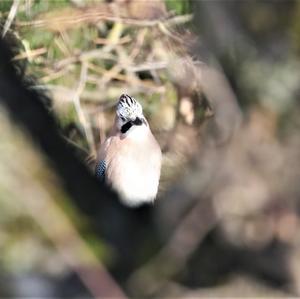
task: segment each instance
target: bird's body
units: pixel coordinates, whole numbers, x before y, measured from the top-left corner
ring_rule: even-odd
[[[99,162],[95,172],[101,175],[103,169],[106,168],[103,176],[106,182],[112,186],[119,194],[122,201],[129,206],[136,206],[145,203],[154,201],[157,193],[159,182],[161,163],[161,150],[149,127],[148,123],[142,114],[141,107],[139,111],[132,114],[123,113],[120,105],[122,100],[129,104],[124,106],[131,106],[131,99],[133,104],[138,103],[132,98],[126,95],[122,95],[119,102],[114,126],[110,135],[101,146],[98,157]]]

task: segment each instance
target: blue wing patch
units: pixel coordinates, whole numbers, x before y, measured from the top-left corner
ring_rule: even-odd
[[[96,177],[102,181],[104,181],[105,177],[106,163],[104,160],[101,160],[97,163],[96,167],[95,172]]]

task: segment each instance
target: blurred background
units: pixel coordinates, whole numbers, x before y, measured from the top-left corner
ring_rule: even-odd
[[[114,0],[110,1],[74,0],[1,0],[0,5],[0,34],[13,53],[11,61],[0,60],[0,297],[168,298],[231,297],[283,297],[300,296],[300,117],[300,1],[262,1]],[[92,178],[97,149],[111,127],[115,112],[114,107],[121,93],[127,93],[141,102],[146,116],[163,152],[163,163],[159,197],[153,206],[131,209],[119,205],[115,196]],[[6,63],[14,66],[22,83],[8,79]],[[13,93],[14,85],[20,96]]]

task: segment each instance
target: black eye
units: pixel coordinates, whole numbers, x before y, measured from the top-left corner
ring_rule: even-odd
[[[125,118],[121,116],[122,117],[120,117],[123,122],[125,122]]]

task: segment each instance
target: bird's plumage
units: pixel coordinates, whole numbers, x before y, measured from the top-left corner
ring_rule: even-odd
[[[149,127],[149,125],[143,114],[141,105],[134,99],[126,95],[122,95],[117,106],[115,122],[112,131],[110,135],[101,146],[98,156],[98,163],[96,168],[96,172],[100,177],[104,175],[105,181],[113,187],[119,194],[122,201],[126,204],[131,206],[135,206],[145,202],[152,202],[155,198],[157,193],[159,182],[161,163],[161,150]]]
[[[105,176],[106,164],[105,160],[100,160],[96,165],[95,173],[97,178],[103,181],[105,180]]]

